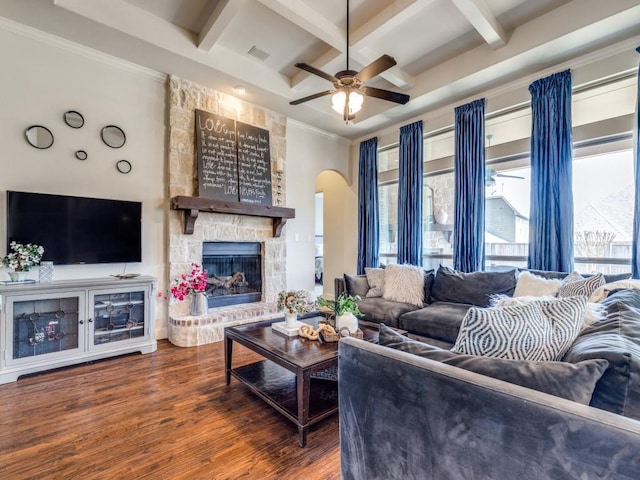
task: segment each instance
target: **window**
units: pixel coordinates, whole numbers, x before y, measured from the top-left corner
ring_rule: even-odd
[[[575,88],[573,96],[574,153],[573,174],[575,250],[575,270],[586,273],[596,270],[606,273],[630,272],[634,189],[633,158],[631,137],[637,82],[636,72],[632,71]],[[529,104],[521,104],[487,116],[485,124],[487,161],[485,180],[485,249],[487,269],[514,266],[526,267],[528,254],[530,187],[530,147],[531,109]],[[454,175],[453,171],[454,137],[453,126],[424,134],[425,173],[423,199],[423,267],[435,268],[441,263],[451,263],[454,207]],[[381,245],[381,262],[395,263],[397,251],[397,176],[399,148],[395,145],[379,150]]]

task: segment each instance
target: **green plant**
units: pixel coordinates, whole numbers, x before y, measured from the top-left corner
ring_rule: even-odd
[[[357,302],[362,298],[356,295],[350,295],[343,293],[335,300],[328,300],[321,296],[319,296],[316,302],[320,307],[325,306],[333,310],[337,317],[346,313],[351,313],[357,316],[363,316],[362,312],[359,310]]]

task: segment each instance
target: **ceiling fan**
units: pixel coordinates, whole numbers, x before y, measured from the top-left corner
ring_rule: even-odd
[[[485,186],[490,187],[496,185],[498,177],[509,178],[520,179],[524,179],[525,177],[513,175],[504,174],[500,173],[495,169],[490,167],[485,167]]]
[[[355,119],[355,115],[362,106],[364,96],[373,97],[405,105],[410,99],[409,95],[372,87],[364,86],[364,83],[397,64],[395,59],[388,55],[383,55],[358,72],[349,69],[349,0],[347,0],[346,52],[346,69],[338,72],[333,76],[305,63],[295,63],[296,67],[325,79],[333,83],[334,88],[299,99],[290,102],[291,105],[296,105],[324,96],[333,94],[332,103],[332,108],[342,114],[345,122]]]

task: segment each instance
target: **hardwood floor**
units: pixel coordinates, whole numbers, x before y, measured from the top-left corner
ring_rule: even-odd
[[[224,384],[223,343],[189,348],[176,347],[162,340],[156,353],[146,355],[134,354],[43,373],[0,386],[0,478],[5,479],[163,479],[336,479],[340,477],[337,415],[311,427],[306,448],[298,447],[297,428],[233,378],[230,387]],[[260,357],[238,345],[234,345],[234,366]]]

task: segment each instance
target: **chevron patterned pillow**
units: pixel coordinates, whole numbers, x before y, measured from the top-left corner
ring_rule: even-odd
[[[568,297],[582,295],[588,297],[600,287],[606,284],[604,276],[601,272],[585,278],[576,272],[574,272],[565,278],[559,288],[558,293],[558,297]]]
[[[537,302],[519,306],[485,308],[473,307],[469,309],[463,321],[456,341],[452,351],[459,353],[517,360],[548,361],[560,360],[576,338],[581,328],[586,308],[586,297],[575,297]]]

